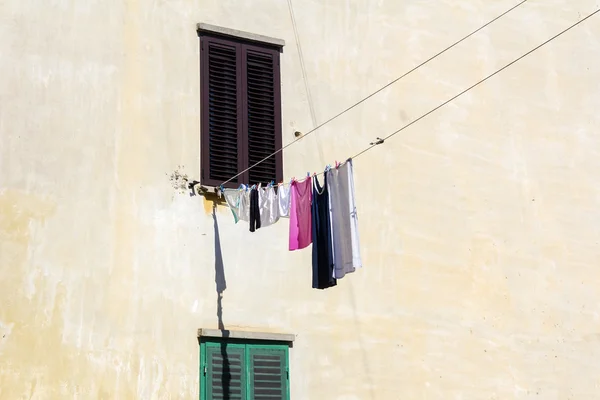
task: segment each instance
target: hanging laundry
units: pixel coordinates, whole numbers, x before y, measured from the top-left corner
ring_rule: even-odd
[[[350,158],[347,162],[337,167],[326,172],[329,195],[330,212],[334,262],[334,276],[337,280],[343,278],[345,274],[354,272],[356,268],[362,267],[359,244],[359,237],[356,206],[355,201],[352,160]]]
[[[250,192],[250,205],[249,209],[250,219],[249,224],[250,222],[250,229],[249,227],[250,232],[254,232],[257,229],[261,228],[261,222],[259,205],[259,201],[258,190],[254,187]]]
[[[244,185],[241,186],[243,187],[239,189],[239,205],[237,215],[240,220],[247,222],[249,222],[250,209],[249,192],[248,188]],[[227,201],[227,196],[226,199]]]
[[[290,215],[289,238],[289,250],[291,251],[305,248],[312,243],[311,209],[312,183],[311,177],[307,177],[303,182],[293,181],[291,184],[291,200]]]
[[[291,185],[279,185],[277,191],[279,211],[279,217],[289,217],[291,202],[291,194],[290,196]]]
[[[240,200],[242,196],[243,192],[241,189],[223,189],[223,195],[233,215],[235,224],[239,221],[240,217],[239,215],[240,211]]]
[[[327,186],[327,174],[325,174],[323,187],[320,185],[316,176],[313,178],[312,211],[312,281],[312,287],[318,289],[325,289],[331,287],[336,286],[337,282],[333,275],[334,264],[333,257],[333,251],[331,237],[331,229],[329,207],[329,192]]]
[[[260,217],[260,227],[265,227],[273,224],[279,220],[279,204],[277,195],[274,188],[270,185],[265,188],[261,188],[259,184],[258,194]]]

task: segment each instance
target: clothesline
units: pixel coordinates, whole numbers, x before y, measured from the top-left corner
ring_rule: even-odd
[[[373,148],[383,143],[388,139],[392,137],[418,122],[436,111],[442,108],[448,104],[506,69],[544,46],[600,12],[600,8],[558,33],[502,67],[457,94],[405,125],[393,132],[383,138],[377,138],[377,141],[371,143],[365,148],[348,159],[355,159],[362,155]],[[316,174],[318,176],[323,174],[324,172]],[[250,169],[260,163],[260,162],[249,168]],[[298,182],[300,182],[308,178],[304,178]],[[290,143],[292,144],[296,142],[295,141]],[[248,171],[247,169],[242,172]]]
[[[255,167],[261,164],[265,161],[309,135],[346,113],[397,82],[428,63],[464,41],[523,4],[529,0],[522,0],[522,1],[465,36],[452,44],[411,69],[382,87],[378,89],[342,111],[312,129],[305,134],[277,150],[271,154],[223,182],[219,185],[222,186]]]
[[[276,184],[272,182],[266,185],[266,187],[273,187],[290,186],[294,181],[299,183],[304,182],[307,178],[312,178],[323,175],[328,169],[332,168],[337,168],[343,165],[348,162],[351,158],[341,163],[336,162],[333,167],[331,165],[327,165],[324,171],[318,173],[308,174],[304,177],[299,179],[292,177],[288,183],[283,181]],[[242,189],[251,189],[258,185],[253,185],[241,184],[237,190]],[[223,186],[219,187],[221,194],[225,190]]]

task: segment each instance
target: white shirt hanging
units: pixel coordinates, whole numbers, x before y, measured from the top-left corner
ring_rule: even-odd
[[[362,267],[360,252],[358,224],[354,190],[353,172],[352,161],[348,160],[347,162],[337,168],[329,170],[327,178],[329,193],[333,254],[334,258],[334,278],[341,279],[348,273],[354,272],[356,268]]]
[[[245,188],[240,190],[239,209],[238,214],[238,218],[243,221],[249,222],[250,218],[249,219],[250,213],[250,202],[249,197],[250,191]]]
[[[261,188],[260,185],[258,190],[259,198],[259,207],[260,215],[261,227],[265,227],[273,224],[278,221],[279,217],[279,206],[278,197],[273,187]]]
[[[279,185],[277,193],[278,199],[279,217],[285,217],[289,218],[290,212],[291,200],[290,191],[291,185]]]

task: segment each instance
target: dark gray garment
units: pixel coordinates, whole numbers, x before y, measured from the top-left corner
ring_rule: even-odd
[[[250,195],[250,207],[249,212],[250,228],[250,232],[253,232],[261,227],[260,213],[259,204],[258,190],[256,188],[251,190]]]
[[[320,186],[316,175],[313,179],[313,192],[311,209],[312,217],[312,287],[318,289],[325,289],[337,285],[336,279],[333,276],[334,267],[331,234],[331,225],[329,207],[329,196],[327,184],[327,173],[325,173],[323,187]]]

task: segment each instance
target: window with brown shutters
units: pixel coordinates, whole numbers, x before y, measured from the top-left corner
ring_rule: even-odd
[[[241,183],[252,184],[259,183],[280,182],[283,178],[282,153],[272,154],[281,148],[281,102],[279,61],[280,49],[246,42],[230,38],[200,33],[201,53],[201,184],[208,186],[217,186],[253,165],[268,157],[258,165],[231,180],[225,187],[237,187]]]

